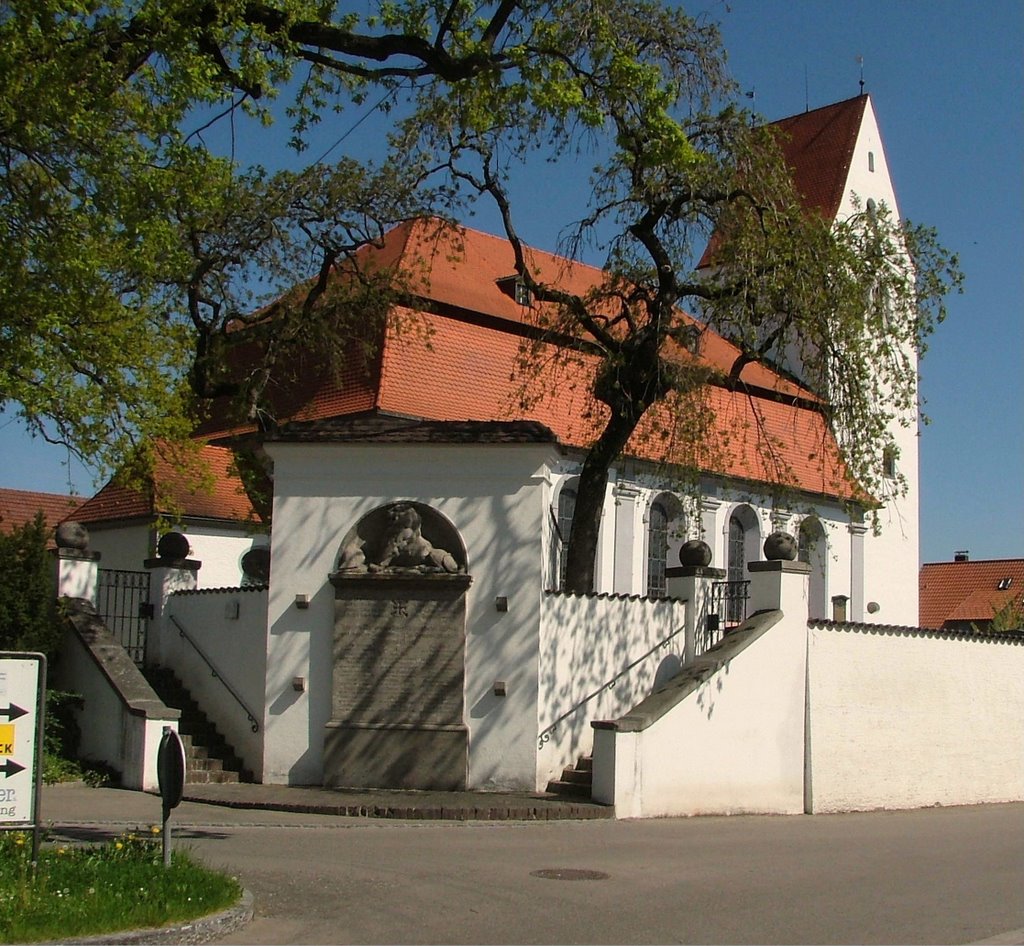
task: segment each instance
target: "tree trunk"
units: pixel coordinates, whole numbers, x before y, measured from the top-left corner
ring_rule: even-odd
[[[565,591],[580,594],[591,593],[594,589],[594,578],[599,532],[610,467],[620,454],[641,418],[613,412],[612,418],[586,456],[579,478],[575,508],[570,531],[566,562]]]

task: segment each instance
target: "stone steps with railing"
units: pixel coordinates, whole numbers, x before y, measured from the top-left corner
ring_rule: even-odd
[[[251,774],[246,770],[235,752],[203,712],[188,690],[170,669],[149,667],[142,670],[147,680],[166,705],[181,711],[178,729],[186,757],[185,783],[190,784],[217,783],[253,781]]]

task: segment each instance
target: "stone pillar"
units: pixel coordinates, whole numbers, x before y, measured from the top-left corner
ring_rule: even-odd
[[[726,549],[723,543],[722,534],[717,522],[718,514],[723,504],[719,499],[712,497],[703,497],[700,502],[700,538],[709,543],[712,551],[712,561],[717,560],[721,563],[726,561]]]
[[[637,573],[637,546],[643,547],[643,543],[636,543],[637,503],[640,494],[637,488],[628,483],[615,486],[613,491],[615,502],[615,516],[612,526],[614,537],[614,573],[612,591],[619,594],[634,594],[641,592],[635,585],[635,577]]]
[[[798,616],[807,619],[809,608],[809,579],[811,568],[809,564],[797,561],[779,559],[747,563],[750,574],[750,597],[748,614],[766,610],[781,610],[784,614]]]
[[[865,536],[869,527],[862,522],[851,522],[848,528],[850,535],[850,587],[849,620],[853,622],[864,622],[865,595],[864,580],[865,575],[864,562]]]
[[[175,633],[174,628],[166,628],[165,613],[167,602],[171,594],[178,591],[195,590],[198,585],[197,574],[202,562],[186,558],[190,548],[187,538],[181,533],[172,532],[164,535],[158,544],[158,558],[145,560],[144,567],[150,571],[150,631],[146,636],[145,664],[149,665],[162,666],[165,654],[165,636]]]
[[[726,572],[722,569],[698,565],[686,565],[666,568],[667,596],[686,600],[684,646],[681,658],[684,666],[691,664],[698,652],[698,643],[708,632],[707,624],[711,601],[711,586],[713,582],[724,580]],[[699,652],[703,652],[707,648],[701,645]]]
[[[55,584],[57,597],[78,598],[88,600],[95,608],[97,601],[99,552],[88,550],[89,536],[85,526],[75,522],[61,523],[56,532],[56,545],[55,559],[56,579]]]

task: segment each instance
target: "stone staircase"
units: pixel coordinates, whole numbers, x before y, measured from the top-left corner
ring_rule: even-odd
[[[585,756],[578,759],[575,765],[565,767],[560,778],[548,782],[547,793],[556,794],[562,796],[591,799],[592,795],[592,756]]]
[[[209,720],[186,688],[171,670],[165,668],[143,667],[143,675],[166,706],[181,710],[178,730],[185,753],[186,763],[185,784],[207,783],[253,782],[252,774],[246,770],[232,748]]]

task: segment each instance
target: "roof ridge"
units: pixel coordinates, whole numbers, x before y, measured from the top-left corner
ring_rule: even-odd
[[[769,124],[778,124],[782,122],[799,119],[805,116],[832,109],[837,109],[859,101],[865,106],[870,97],[870,93],[862,93],[846,99],[815,107],[814,109],[806,109],[802,112],[794,113],[772,120]]]

